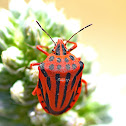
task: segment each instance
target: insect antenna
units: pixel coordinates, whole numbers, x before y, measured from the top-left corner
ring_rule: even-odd
[[[72,37],[73,39],[73,35],[74,36],[81,31],[88,27],[92,25],[93,24],[90,24],[86,26],[81,29],[70,37],[69,40],[68,39],[66,43],[64,44],[67,44],[68,40],[69,42]]]
[[[36,21],[39,26],[50,38],[53,42],[56,47],[56,44],[49,34],[44,30],[38,21]]]

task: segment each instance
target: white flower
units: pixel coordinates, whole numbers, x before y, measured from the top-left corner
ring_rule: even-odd
[[[25,11],[26,11],[27,4],[26,3],[24,0],[11,0],[9,4],[9,9],[13,11],[18,11],[20,13],[24,12]]]
[[[76,126],[83,126],[85,123],[85,119],[81,117],[80,117],[76,119]]]
[[[0,24],[1,28],[3,26],[5,26],[3,27],[8,26],[8,22],[10,26],[10,23],[12,27],[12,25],[8,19],[9,16],[11,16],[11,14],[8,10],[2,9],[0,9]]]
[[[43,125],[47,123],[49,119],[49,117],[44,111],[40,103],[39,102],[35,108],[35,110],[34,110],[29,113],[29,117],[30,117],[32,123],[36,125],[38,125],[43,124]]]
[[[39,71],[38,70],[38,66],[33,67],[35,68],[30,69],[26,69],[26,74],[29,75],[29,80],[32,82],[37,83],[38,75]]]
[[[80,117],[79,117],[77,113],[71,110],[69,110],[66,115],[65,113],[62,118],[66,123],[66,126],[83,126],[85,123],[85,119]]]
[[[66,17],[63,12],[63,9],[59,10],[57,10],[54,3],[53,2],[48,4],[47,4],[40,0],[32,0],[29,2],[29,6],[35,11],[38,10],[36,11],[41,11],[47,13],[48,17],[51,18],[51,23],[53,24],[54,22],[58,24],[62,24],[66,26],[65,27],[74,33],[75,32],[77,32],[80,28],[80,22],[79,20],[71,19],[67,20],[69,19],[66,19]],[[46,27],[48,27],[47,25]]]
[[[9,20],[9,16],[10,18],[12,16],[10,12],[9,11],[4,9],[0,9],[0,30],[5,34],[7,38],[10,38],[11,36],[12,35],[8,34],[7,28],[12,29],[10,30],[14,29],[13,25],[12,24]]]
[[[46,10],[46,11],[49,17],[50,19],[51,17],[51,21],[54,22],[65,25],[66,28],[73,32],[73,33],[78,31],[80,28],[80,21],[79,20],[71,19],[67,19],[63,12],[63,9],[62,9],[59,11],[57,10],[54,3],[51,3],[47,5],[47,8],[51,8]]]
[[[18,58],[23,58],[23,54],[18,48],[11,46],[13,47],[9,47],[7,50],[3,51],[2,50],[2,55],[1,55],[3,63],[9,66],[14,66],[12,67],[17,68],[19,64],[20,66],[23,62],[24,61]]]
[[[43,109],[40,103],[38,103],[36,107],[37,110],[42,110]]]
[[[23,86],[24,82],[20,80],[19,80],[17,81],[16,81],[10,89],[10,91],[12,99],[16,100],[14,101],[19,101],[23,103],[24,103],[24,102],[22,98],[24,97],[24,87]]]
[[[32,124],[39,125],[40,123],[39,119],[36,117],[35,111],[31,111],[29,114],[30,119]]]
[[[46,2],[45,4],[42,0],[30,0],[30,2],[28,4],[29,7],[33,9],[32,10],[36,12],[37,11],[42,11],[46,12],[46,10],[50,8],[47,8],[47,6]]]
[[[25,71],[27,76],[28,76],[30,81],[36,83],[37,83],[38,77],[38,72],[39,74],[38,67],[39,66],[33,66],[32,69],[26,69],[26,71]],[[38,61],[33,60],[35,61],[31,61],[30,63],[34,62],[34,63]]]

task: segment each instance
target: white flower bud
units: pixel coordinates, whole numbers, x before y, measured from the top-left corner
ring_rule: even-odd
[[[85,119],[78,116],[78,114],[72,110],[69,110],[67,113],[62,116],[62,119],[66,122],[66,126],[83,126],[85,123]]]
[[[31,120],[32,124],[38,125],[45,124],[48,122],[49,118],[49,117],[44,111],[40,103],[39,102],[35,108],[35,110],[30,112],[29,115],[29,116]]]
[[[12,11],[19,11],[17,12],[22,13],[26,11],[27,4],[26,3],[24,0],[17,0],[19,1],[15,0],[11,0],[9,4],[9,9]]]
[[[10,23],[9,18],[10,17],[12,16],[10,12],[8,10],[2,9],[0,11],[0,30],[1,30],[5,33],[7,33],[7,30],[5,27],[7,27],[11,29],[12,27],[13,29],[13,25]],[[9,34],[5,34],[7,35]],[[6,36],[8,37],[10,36]]]
[[[24,82],[21,80],[17,80],[19,81],[16,81],[10,89],[10,91],[12,99],[14,99],[14,100],[19,102],[24,103],[23,99],[24,95],[24,87],[23,86]]]
[[[12,68],[18,68],[20,64],[21,65],[23,62],[22,57],[23,59],[23,54],[18,48],[11,46],[13,47],[9,47],[7,50],[3,51],[1,56],[2,58],[3,63],[8,66]]]
[[[39,119],[36,117],[35,112],[36,111],[31,111],[29,114],[30,119],[32,124],[39,125],[40,123]]]
[[[84,126],[85,122],[85,119],[81,117],[78,117],[76,120],[76,126]]]
[[[37,83],[39,71],[38,70],[38,66],[33,66],[32,69],[26,69],[25,74],[26,72],[26,76],[28,76],[29,80],[30,81],[34,83]],[[38,61],[33,60],[35,61],[31,61],[30,63],[34,62],[34,63]]]
[[[47,6],[48,5],[41,0],[30,0],[28,4],[32,9],[32,10],[36,12],[37,11],[42,11],[43,12],[44,11],[45,12],[47,8],[48,10]]]
[[[40,103],[38,103],[36,107],[36,110],[39,111],[43,110],[43,109]]]
[[[80,24],[79,20],[71,19],[67,20],[69,19],[66,19],[66,17],[63,12],[63,9],[59,10],[56,9],[55,4],[56,3],[51,2],[53,3],[49,3],[47,4],[40,0],[36,0],[35,2],[35,0],[32,0],[29,2],[29,6],[35,11],[39,11],[46,12],[48,16],[51,20],[52,25],[54,22],[58,24],[62,24],[65,25],[66,28],[73,32],[73,33],[78,31],[80,28]],[[49,27],[51,26],[47,26],[45,27]],[[55,17],[57,18],[54,18]]]

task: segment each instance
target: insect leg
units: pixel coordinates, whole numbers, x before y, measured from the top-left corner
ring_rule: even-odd
[[[74,44],[69,50],[68,48],[68,52],[69,52],[76,48],[77,47],[77,43],[69,41],[66,42],[69,43]]]
[[[87,94],[87,83],[83,78],[82,81],[85,85],[85,94]]]
[[[48,50],[48,47],[46,46],[37,45],[36,48],[42,52],[46,55],[48,56],[50,54],[48,52],[42,49],[43,48],[47,48]]]
[[[42,63],[31,63],[30,65],[30,69],[32,69],[32,66],[39,65]]]
[[[34,97],[37,93],[37,88],[36,86],[32,93],[32,94]]]

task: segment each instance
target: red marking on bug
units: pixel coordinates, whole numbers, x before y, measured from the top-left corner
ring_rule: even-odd
[[[47,113],[55,115],[59,115],[67,111],[72,108],[76,101],[77,101],[81,91],[82,83],[86,84],[85,85],[85,93],[87,93],[87,82],[83,79],[82,78],[82,73],[84,66],[84,65],[80,58],[76,58],[73,54],[69,53],[78,46],[77,45],[75,42],[71,42],[70,39],[79,32],[88,27],[92,25],[93,24],[88,25],[80,30],[76,33],[65,43],[62,39],[58,39],[58,41],[56,44],[50,36],[41,26],[38,22],[39,21],[36,21],[37,23],[44,32],[50,37],[54,44],[55,45],[53,50],[51,54],[41,48],[49,48],[44,46],[38,45],[36,47],[37,49],[44,53],[48,57],[41,63],[32,63],[30,64],[30,68],[32,68],[32,66],[39,65],[38,67],[39,73],[39,79],[36,87],[32,93],[34,95],[36,95],[37,94],[39,102],[40,102],[43,108]],[[69,49],[66,48],[66,44],[68,43],[73,44],[73,46]]]

